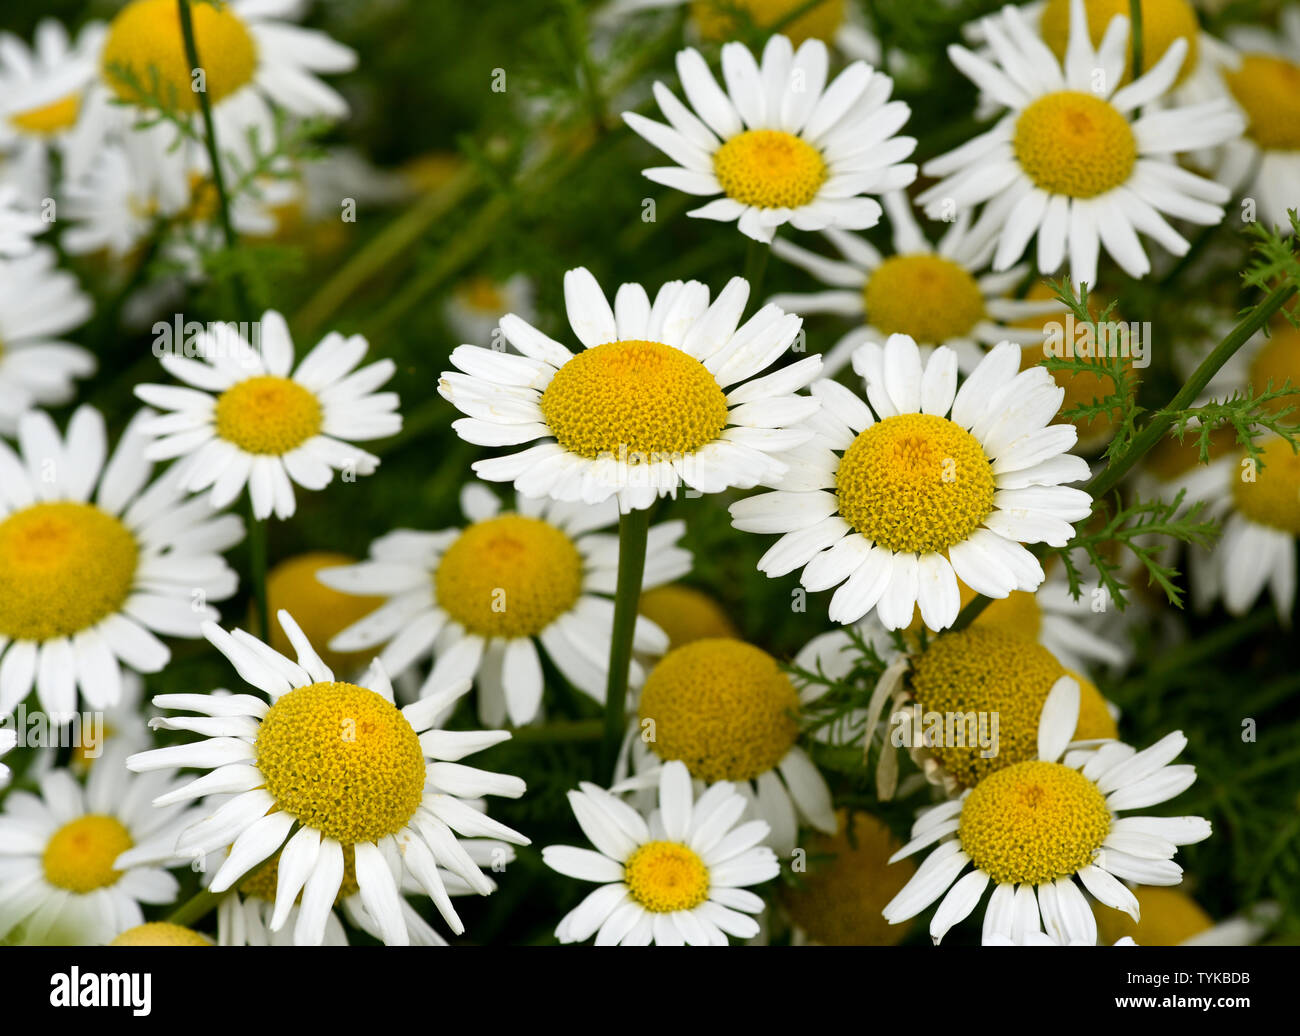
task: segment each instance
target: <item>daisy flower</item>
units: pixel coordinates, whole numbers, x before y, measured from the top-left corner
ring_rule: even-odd
[[[590,271],[580,267],[565,274],[567,317],[584,350],[576,354],[510,313],[501,319],[501,330],[521,356],[465,344],[452,351],[450,359],[457,372],[444,372],[438,391],[467,416],[452,425],[462,439],[481,446],[516,446],[542,439],[548,440],[515,454],[474,462],[473,469],[487,481],[512,481],[520,494],[597,504],[617,495],[622,511],[647,508],[658,496],[673,495],[681,484],[704,493],[753,487],[785,472],[775,454],[805,442],[812,433],[795,427],[818,408],[817,400],[795,394],[816,377],[821,357],[809,356],[761,378],[754,377],[777,361],[798,336],[802,320],[768,304],[740,325],[750,287],[743,278],[733,278],[710,306],[708,287],[696,281],[665,283],[652,302],[640,284],[621,285],[612,308]]]
[[[795,53],[787,36],[775,35],[767,41],[760,64],[743,44],[732,41],[721,48],[725,91],[721,89],[698,50],[686,49],[677,54],[677,70],[692,111],[661,83],[654,84],[655,97],[669,125],[626,111],[626,124],[677,164],[643,170],[649,180],[697,196],[724,195],[687,215],[737,224],[740,231],[754,240],[770,243],[778,227],[788,223],[801,230],[865,229],[877,224],[882,207],[866,195],[904,188],[916,179],[916,165],[901,162],[916,148],[914,138],[894,136],[911,112],[902,101],[889,102],[893,81],[861,61],[854,62],[827,85],[828,50],[818,39],[806,40]]]
[[[236,794],[180,833],[176,851],[197,857],[230,847],[208,888],[222,894],[280,851],[270,931],[281,930],[302,893],[293,933],[294,944],[319,945],[351,864],[361,902],[388,944],[408,944],[410,933],[400,901],[401,875],[409,873],[457,935],[464,931],[438,870],[451,870],[482,895],[493,887],[456,837],[491,837],[522,845],[529,841],[464,800],[486,795],[521,796],[525,789],[522,780],[473,768],[454,761],[510,738],[506,731],[442,731],[435,721],[470,689],[467,681],[435,689],[421,701],[398,711],[383,665],[373,664],[362,686],[337,681],[287,612],[277,615],[297,654],[296,663],[240,629],[228,633],[214,623],[205,624],[203,634],[229,660],[243,679],[263,694],[172,694],[155,697],[157,707],[199,714],[154,721],[157,728],[194,731],[202,740],[132,755],[127,766],[136,771],[189,767],[209,771],[175,792],[155,800],[157,806],[223,793]]]
[[[1261,27],[1236,27],[1228,33],[1229,41],[1242,51],[1239,66],[1222,70],[1220,78],[1206,89],[1221,97],[1225,93],[1246,121],[1245,135],[1225,143],[1214,158],[1217,177],[1232,191],[1257,201],[1260,220],[1290,234],[1291,225],[1287,210],[1300,207],[1300,104],[1297,100],[1297,84],[1300,80],[1300,4],[1291,4],[1281,10],[1276,34]]]
[[[1057,942],[1096,943],[1097,930],[1092,911],[1075,878],[1099,902],[1139,918],[1138,901],[1120,878],[1156,885],[1177,885],[1183,872],[1173,860],[1178,846],[1202,841],[1212,833],[1209,822],[1199,817],[1117,816],[1173,799],[1195,781],[1195,767],[1170,764],[1188,743],[1181,732],[1172,733],[1142,752],[1115,741],[1069,745],[1079,717],[1077,684],[1066,679],[1055,688],[1044,706],[1037,736],[1037,758],[997,769],[957,799],[926,810],[913,825],[912,840],[894,855],[899,860],[938,843],[902,891],[883,910],[889,923],[903,922],[940,900],[929,929],[936,942],[975,910],[990,882],[995,886],[984,915],[983,935],[1021,940],[1025,934],[1043,931]]]
[[[0,258],[26,255],[34,248],[32,239],[49,229],[50,224],[30,210],[30,206],[14,184],[0,183]]]
[[[1072,425],[1050,425],[1064,394],[1044,368],[1020,369],[1020,349],[1009,342],[994,347],[957,390],[957,357],[948,347],[938,347],[925,364],[914,340],[893,334],[883,347],[867,342],[853,356],[854,367],[864,378],[870,406],[838,383],[822,380],[811,388],[824,407],[813,422],[817,441],[784,456],[793,468],[777,490],[731,504],[734,527],[744,531],[785,534],[759,561],[760,570],[775,578],[802,567],[801,584],[811,592],[840,586],[830,601],[830,619],[847,625],[874,610],[887,630],[907,627],[918,604],[922,621],[932,630],[944,630],[955,621],[961,602],[958,581],[986,597],[1003,598],[1014,590],[1035,591],[1045,578],[1041,564],[1022,544],[1041,542],[1063,547],[1073,536],[1072,524],[1090,514],[1090,496],[1060,483],[1088,478],[1087,463],[1066,453],[1078,436]]]
[[[212,942],[208,937],[190,928],[166,922],[150,922],[129,928],[113,938],[108,945],[113,946],[212,946]]]
[[[1163,97],[1174,83],[1187,53],[1186,39],[1175,40],[1157,63],[1131,84],[1120,86],[1128,51],[1129,19],[1113,18],[1099,47],[1091,44],[1082,0],[1072,0],[1069,43],[1063,64],[1030,29],[1013,6],[983,24],[995,58],[987,60],[958,45],[949,47],[949,57],[964,74],[1009,111],[994,128],[925,165],[924,173],[941,179],[917,198],[933,217],[979,205],[984,206],[970,233],[976,241],[997,239],[993,270],[1012,267],[1037,235],[1037,268],[1043,273],[1054,273],[1068,255],[1072,280],[1095,285],[1101,246],[1132,277],[1145,277],[1151,267],[1137,233],[1146,233],[1174,255],[1185,255],[1190,243],[1166,222],[1164,214],[1207,226],[1220,222],[1230,193],[1222,186],[1182,169],[1170,158],[1174,153],[1219,145],[1242,133],[1244,122],[1225,99],[1134,116],[1137,109]]]
[[[364,337],[330,333],[294,367],[294,347],[286,322],[278,312],[269,309],[254,326],[252,346],[235,324],[214,324],[195,338],[201,362],[170,352],[160,360],[167,371],[191,388],[141,384],[135,391],[140,398],[172,413],[145,424],[145,431],[157,437],[146,454],[154,461],[182,457],[180,481],[189,492],[208,491],[214,508],[229,505],[247,485],[256,519],[292,517],[296,507],[293,483],[310,490],[325,489],[337,470],[369,475],[377,468],[380,459],[348,443],[389,437],[402,427],[396,393],[375,391],[395,372],[393,360],[384,359],[355,370],[369,347]]]
[[[469,526],[433,532],[397,530],[373,543],[368,562],[320,572],[321,581],[338,591],[387,597],[385,605],[342,631],[329,642],[334,650],[357,652],[385,645],[378,656],[387,670],[400,674],[432,651],[437,660],[428,680],[431,685],[471,678],[478,683],[479,718],[486,725],[528,723],[540,713],[544,681],[538,645],[568,680],[599,703],[604,701],[619,552],[618,536],[600,531],[617,522],[619,510],[612,499],[592,507],[518,495],[513,510],[503,510],[497,494],[474,482],[462,489],[461,505]],[[645,584],[653,587],[681,576],[690,569],[691,555],[678,545],[685,523],[673,520],[649,531]],[[667,638],[648,619],[638,618],[633,642],[637,651],[657,655],[667,649]],[[640,683],[640,666],[633,662],[632,683]]]
[[[357,559],[349,555],[328,551],[311,551],[284,559],[268,572],[266,584],[268,610],[273,616],[283,609],[293,616],[307,638],[315,646],[323,662],[335,673],[346,675],[361,673],[373,659],[374,652],[363,650],[352,652],[335,651],[327,646],[333,638],[383,605],[386,598],[378,595],[359,595],[338,591],[319,579],[322,571],[357,564]],[[282,654],[289,654],[293,647],[278,622],[271,622],[270,646]],[[387,671],[395,675],[400,671],[386,664]],[[250,612],[250,627],[254,617]]]
[[[446,321],[459,341],[490,345],[501,340],[500,321],[506,313],[513,313],[524,321],[535,321],[534,293],[531,281],[523,274],[517,274],[500,283],[485,276],[471,277],[457,285],[450,295],[445,306]]]
[[[791,680],[768,653],[743,641],[729,638],[699,640],[669,652],[650,672],[641,691],[638,717],[631,727],[619,769],[625,773],[629,767],[637,775],[614,786],[613,792],[651,787],[665,761],[683,761],[698,790],[720,781],[729,782],[748,804],[747,815],[763,820],[770,830],[767,842],[781,855],[793,850],[801,821],[827,834],[836,830],[830,790],[810,756],[798,746],[800,698]]]
[[[735,826],[745,807],[745,800],[728,781],[713,785],[697,798],[685,765],[676,761],[667,763],[659,773],[657,806],[647,818],[614,795],[586,781],[568,795],[576,820],[597,851],[564,845],[546,846],[543,861],[560,874],[601,885],[560,921],[555,934],[562,943],[581,942],[595,935],[596,945],[727,945],[729,935],[748,940],[759,933],[759,924],[750,916],[763,911],[763,899],[744,888],[777,877],[780,864],[772,850],[760,844],[768,834],[766,822],[754,820]]]
[[[909,859],[890,865],[889,858],[903,846],[879,818],[859,810],[838,809],[835,813],[837,828],[833,836],[816,834],[807,842],[807,871],[781,890],[779,902],[793,926],[791,942],[796,945],[863,946],[896,946],[908,933],[910,925],[890,925],[882,918],[881,910],[913,876],[916,867]]]
[[[318,76],[349,71],[356,66],[356,53],[319,31],[290,24],[282,19],[296,17],[300,0],[231,0],[220,5],[193,3],[191,10],[197,52],[205,73],[205,93],[210,103],[223,158],[236,158],[244,169],[251,164],[250,134],[255,134],[263,153],[275,142],[275,108],[297,117],[343,118],[349,110],[344,99]],[[144,129],[139,124],[160,101],[198,125],[200,95],[193,90],[191,62],[186,57],[176,0],[131,0],[111,19],[99,53],[96,81],[86,93],[83,117],[69,144],[70,173],[77,178],[106,139],[135,134],[148,138],[154,151],[165,151],[179,134],[163,119]]]
[[[155,634],[197,638],[201,623],[218,615],[209,602],[227,599],[237,589],[237,577],[220,555],[243,538],[243,523],[237,516],[216,514],[205,501],[188,499],[170,470],[151,484],[143,427],[153,416],[144,410],[131,421],[108,463],[104,423],[98,411],[83,406],[73,414],[64,437],[44,411],[30,411],[18,421],[19,454],[0,441],[0,715],[10,712],[35,687],[42,708],[53,716],[67,718],[76,710],[78,689],[88,705],[99,710],[120,700],[124,666],[146,674],[159,671],[169,660],[170,651]]]
[[[668,638],[668,648],[676,648],[701,639],[727,637],[738,638],[740,634],[736,624],[723,606],[712,596],[694,587],[679,583],[672,583],[643,590],[638,611],[662,630]]]
[[[1261,903],[1217,924],[1191,896],[1176,888],[1140,885],[1132,889],[1140,910],[1140,920],[1135,920],[1126,914],[1107,908],[1096,908],[1097,929],[1104,943],[1124,939],[1146,946],[1239,946],[1256,944],[1277,921],[1280,912],[1277,903]]]
[[[54,18],[43,18],[36,27],[33,47],[8,32],[0,36],[0,154],[3,158],[6,178],[18,184],[28,199],[40,199],[50,195],[50,150],[61,153],[66,139],[81,115],[83,94],[95,76],[98,53],[104,37],[105,25],[97,21],[88,22],[73,41],[62,24]]]
[[[881,199],[892,225],[894,254],[886,258],[864,237],[833,228],[822,231],[843,258],[834,260],[780,238],[772,243],[774,254],[808,272],[832,289],[821,292],[778,294],[770,302],[805,317],[813,313],[831,313],[857,319],[863,324],[836,343],[823,360],[823,375],[832,378],[864,341],[883,343],[891,333],[913,337],[926,357],[936,345],[946,345],[956,353],[960,370],[970,372],[984,356],[985,348],[1006,340],[1042,345],[1042,330],[1014,326],[1018,321],[1056,311],[1057,304],[1008,298],[1030,269],[1023,263],[1001,273],[982,272],[992,254],[991,241],[972,248],[968,214],[952,222],[937,246],[931,244],[920,229],[904,192],[889,192]]]
[[[124,751],[108,752],[82,787],[66,770],[52,770],[39,779],[39,795],[17,790],[9,792],[0,821],[0,938],[27,944],[105,944],[117,934],[144,921],[141,906],[167,904],[174,901],[180,886],[161,866],[136,864],[123,855],[134,850],[165,858],[187,816],[181,806],[154,810],[149,800],[174,788],[175,774],[162,772],[136,777],[124,767]]]
[[[57,269],[57,255],[52,248],[42,247],[21,258],[0,259],[0,433],[11,435],[16,431],[18,415],[34,407],[66,404],[74,394],[74,379],[87,377],[95,371],[95,359],[89,352],[59,337],[87,321],[93,310],[91,298],[82,291],[74,275]]]

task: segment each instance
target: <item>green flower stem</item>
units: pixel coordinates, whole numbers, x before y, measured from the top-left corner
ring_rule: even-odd
[[[599,719],[589,720],[566,720],[517,728],[512,734],[511,743],[520,743],[528,745],[594,741],[600,741],[604,735],[604,721]]]
[[[214,909],[223,897],[213,893],[206,889],[202,889],[165,918],[168,923],[190,928]]]
[[[1268,322],[1296,294],[1297,286],[1287,283],[1274,290],[1242,320],[1233,329],[1198,367],[1164,408],[1134,437],[1127,450],[1113,459],[1084,488],[1095,501],[1109,493],[1120,481],[1151,449],[1155,447],[1175,423],[1175,414],[1192,406],[1213,377],[1236,352]],[[957,631],[969,626],[991,602],[989,598],[979,594],[962,609],[950,630]],[[1039,557],[1047,549],[1037,544],[1032,552]]]
[[[258,618],[260,639],[265,643],[270,644],[270,618],[267,597],[267,522],[256,518],[253,514],[251,492],[248,497],[250,526],[248,538],[253,592]]]
[[[206,88],[196,92],[204,126],[204,144],[210,161],[213,183],[218,198],[218,217],[227,248],[234,249],[238,242],[230,214],[230,202],[226,187],[217,141],[215,125]],[[202,69],[193,28],[191,0],[177,0],[186,58],[192,70],[198,71]],[[237,274],[230,279],[240,319],[251,319],[255,317],[242,276]]]
[[[1131,79],[1136,80],[1142,73],[1144,56],[1143,51],[1143,23],[1142,0],[1130,0],[1130,39],[1132,66]]]
[[[635,624],[638,613],[650,519],[650,508],[643,508],[621,515],[619,525],[619,557],[613,626],[608,669],[601,766],[603,772],[612,774],[626,727],[626,700]]]
[[[771,244],[749,238],[743,275],[750,288],[748,310],[755,311],[760,304],[762,286],[771,252]]]

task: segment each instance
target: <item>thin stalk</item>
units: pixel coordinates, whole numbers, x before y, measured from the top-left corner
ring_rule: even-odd
[[[756,309],[760,303],[762,286],[772,246],[768,243],[749,238],[743,275],[750,288],[749,309]]]
[[[213,893],[206,889],[202,889],[165,918],[168,923],[186,927],[190,927],[207,915],[217,906],[222,896]]]
[[[267,600],[267,522],[256,518],[253,513],[251,492],[249,498],[249,511],[250,525],[248,541],[250,558],[251,578],[259,625],[259,635],[264,643],[270,644],[270,618]]]
[[[610,650],[601,763],[603,772],[612,774],[626,727],[626,700],[635,624],[638,612],[649,528],[650,508],[642,508],[621,515],[619,525],[619,557],[612,636]]]
[[[1143,29],[1142,0],[1130,0],[1130,39],[1132,66],[1131,79],[1135,80],[1142,74],[1143,64]]]
[[[196,92],[204,126],[204,142],[211,166],[213,184],[217,194],[219,221],[227,248],[234,249],[237,245],[237,238],[230,215],[230,205],[217,143],[215,124],[209,99],[206,90],[206,72],[204,72],[204,89]],[[193,71],[201,71],[202,67],[194,33],[190,0],[177,0],[182,34],[187,61]],[[255,316],[241,275],[236,274],[230,279],[240,319],[251,319]]]

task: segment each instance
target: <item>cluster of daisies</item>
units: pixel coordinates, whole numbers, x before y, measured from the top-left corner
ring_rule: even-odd
[[[62,340],[93,317],[91,301],[54,249],[123,262],[151,241],[196,281],[219,233],[220,182],[240,182],[301,119],[345,117],[344,99],[320,77],[352,69],[353,51],[296,23],[291,0],[129,0],[106,25],[41,23],[32,42],[0,37],[0,718],[35,712],[83,737],[70,757],[0,739],[21,779],[0,798],[0,942],[107,944],[440,944],[467,931],[452,899],[493,893],[530,837],[494,816],[489,799],[525,796],[523,779],[463,762],[554,715],[560,684],[624,721],[612,771],[567,793],[584,845],[545,845],[540,858],[557,875],[595,886],[554,927],[559,942],[722,946],[734,941],[897,943],[922,913],[935,943],[967,919],[984,944],[1054,945],[1256,938],[1266,909],[1218,927],[1182,892],[1178,849],[1211,836],[1209,822],[1162,809],[1196,780],[1177,731],[1140,750],[1119,739],[1118,712],[1093,681],[1127,663],[1124,630],[1074,597],[1044,548],[1066,548],[1093,509],[1090,461],[1114,432],[1103,417],[1067,421],[1061,411],[1102,391],[1089,377],[1042,366],[1044,331],[1063,303],[1024,285],[1058,270],[1091,287],[1113,265],[1136,279],[1191,247],[1171,221],[1213,227],[1241,195],[1278,223],[1300,199],[1300,139],[1286,98],[1300,79],[1300,6],[1285,11],[1278,34],[1211,40],[1169,0],[1134,75],[1127,4],[1053,0],[983,18],[949,53],[993,127],[917,168],[909,117],[868,33],[830,1],[770,35],[760,54],[731,39],[735,14],[692,4],[691,42],[722,42],[715,68],[695,45],[676,55],[677,87],[652,85],[663,122],[629,111],[626,126],[668,159],[644,176],[702,201],[688,216],[727,224],[825,286],[763,300],[745,278],[604,287],[581,265],[565,274],[562,341],[535,327],[527,282],[466,284],[448,314],[475,341],[452,349],[436,392],[457,411],[455,435],[478,448],[454,528],[392,528],[363,557],[314,551],[242,580],[227,555],[270,520],[292,520],[300,494],[375,474],[381,459],[365,447],[402,430],[392,358],[370,359],[367,339],[333,332],[302,349],[279,312],[204,327],[133,388],[140,408],[114,439],[97,409],[79,405],[61,428],[47,409],[71,403],[96,366],[92,351]],[[1280,436],[1255,480],[1239,480],[1240,446],[1204,466],[1172,447],[1140,476],[1168,499],[1203,500],[1225,521],[1224,542],[1191,561],[1197,598],[1243,612],[1268,588],[1284,616],[1294,606],[1300,463]],[[744,640],[724,607],[683,581],[695,568],[683,519],[649,522],[662,499],[725,495],[735,531],[773,537],[757,568],[828,597],[824,621],[791,665]],[[871,813],[839,805],[818,759],[830,751],[873,761],[877,796],[920,804],[906,843]],[[1248,346],[1209,391],[1300,380],[1300,338],[1285,324]],[[228,216],[239,235],[268,236],[302,184],[272,176],[236,194]],[[182,640],[221,655],[230,687],[146,695]],[[852,681],[868,657],[879,664],[858,708],[816,723],[827,681]],[[221,623],[240,586],[259,597],[264,637]],[[996,719],[957,739],[905,736],[935,715]],[[803,317],[836,315],[852,326],[832,347],[806,349]],[[624,550],[639,528],[645,560],[627,601]],[[612,4],[607,23],[628,26],[662,2]],[[200,874],[199,908],[177,902],[185,870]],[[889,252],[862,234],[887,222]],[[750,3],[755,19],[798,7]]]

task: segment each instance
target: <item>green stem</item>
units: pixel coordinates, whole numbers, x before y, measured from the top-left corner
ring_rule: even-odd
[[[613,626],[608,670],[601,766],[604,772],[612,774],[626,727],[626,699],[635,625],[638,613],[649,527],[650,508],[643,508],[621,515],[619,525],[619,557]]]
[[[760,306],[762,286],[772,247],[768,243],[749,238],[743,275],[750,288],[748,309],[755,310]]]
[[[204,127],[204,143],[210,161],[213,184],[217,194],[219,219],[227,249],[234,249],[238,243],[230,214],[230,204],[217,142],[215,124],[206,88],[206,74],[204,70],[204,89],[196,91]],[[187,61],[193,71],[203,71],[194,34],[190,0],[177,0],[182,34]],[[230,279],[240,319],[253,319],[255,316],[241,275],[237,274]]]
[[[1135,80],[1142,74],[1143,62],[1143,31],[1142,0],[1130,0],[1130,39],[1132,64],[1131,79]]]
[[[251,493],[249,499],[249,550],[252,585],[259,626],[259,635],[264,643],[270,644],[270,619],[267,596],[267,522],[256,518],[252,509]]]
[[[518,728],[512,732],[511,743],[536,744],[546,744],[602,740],[604,733],[604,721],[599,719],[571,720],[551,722],[543,724]]]
[[[170,914],[166,919],[168,923],[186,927],[191,927],[214,909],[222,897],[206,889],[202,889]]]
[[[1126,451],[1114,459],[1083,488],[1096,501],[1107,495],[1150,450],[1156,446],[1177,420],[1176,414],[1191,407],[1212,378],[1236,352],[1268,322],[1296,293],[1297,286],[1287,283],[1274,290],[1240,322],[1202,362],[1170,401],[1134,438]],[[950,631],[965,629],[992,602],[980,594],[962,609]],[[1037,557],[1045,550],[1039,545],[1033,551]]]

